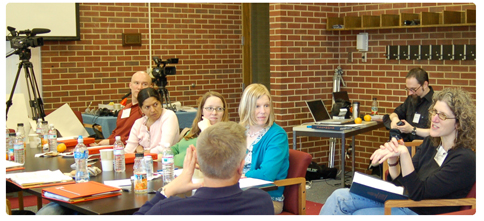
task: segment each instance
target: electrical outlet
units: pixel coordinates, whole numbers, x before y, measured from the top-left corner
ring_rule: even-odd
[[[368,53],[364,52],[362,54],[362,62],[365,62],[366,64],[367,60],[367,54]]]

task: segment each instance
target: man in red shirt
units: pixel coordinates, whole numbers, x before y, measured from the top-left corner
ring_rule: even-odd
[[[109,145],[114,144],[115,138],[116,136],[120,136],[124,144],[129,136],[130,131],[132,126],[136,120],[142,117],[142,113],[139,107],[138,103],[137,98],[139,91],[143,89],[148,87],[152,87],[152,81],[150,76],[144,71],[139,71],[134,73],[129,84],[129,88],[131,89],[131,103],[127,104],[118,114],[116,123],[116,127],[108,138],[100,141],[98,144],[94,143],[90,146],[103,145]]]

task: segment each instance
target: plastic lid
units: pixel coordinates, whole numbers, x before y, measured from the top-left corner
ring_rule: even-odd
[[[135,157],[144,157],[144,153],[137,153],[136,152]]]

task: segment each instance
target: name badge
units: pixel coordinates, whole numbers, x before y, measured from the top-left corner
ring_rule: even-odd
[[[128,118],[130,116],[131,108],[127,109],[126,109],[122,111],[121,119]]]
[[[414,114],[413,123],[419,123],[420,118],[421,114],[417,113]]]
[[[446,158],[447,154],[447,150],[446,152],[445,149],[441,146],[439,146],[439,148],[434,158],[434,159],[439,166],[440,168],[442,164]]]

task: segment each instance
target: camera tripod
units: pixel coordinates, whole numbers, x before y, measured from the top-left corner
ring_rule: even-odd
[[[8,118],[9,109],[13,103],[12,104],[12,99],[22,68],[24,69],[27,86],[29,98],[29,105],[31,109],[32,119],[36,120],[40,118],[44,121],[45,114],[43,102],[40,93],[34,72],[33,65],[30,61],[31,55],[31,49],[18,49],[11,53],[6,56],[7,58],[14,54],[18,54],[21,61],[18,66],[18,70],[12,88],[8,101],[6,103],[6,118]]]
[[[176,112],[176,106],[173,106],[169,97],[169,93],[165,86],[167,85],[167,80],[165,75],[163,75],[156,83],[156,84],[158,87],[158,92],[160,93],[161,97],[166,103],[166,108],[171,110],[174,112]],[[163,106],[163,103],[162,104]]]

